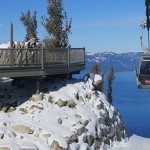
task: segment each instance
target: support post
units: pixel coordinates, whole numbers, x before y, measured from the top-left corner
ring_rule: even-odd
[[[44,63],[45,57],[44,48],[42,46],[42,57],[41,61],[42,69],[44,69]]]
[[[40,88],[40,81],[38,79],[36,82],[36,94],[39,94]]]
[[[69,44],[68,49],[68,61],[67,59],[68,63],[67,65],[69,69],[70,65],[70,50],[71,46]]]

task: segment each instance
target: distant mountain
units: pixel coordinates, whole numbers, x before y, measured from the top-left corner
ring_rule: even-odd
[[[132,52],[124,53],[120,54],[112,52],[105,52],[99,53],[101,52],[96,53],[88,52],[86,54],[86,69],[90,70],[89,69],[89,68],[91,69],[94,64],[100,64],[100,65],[102,69],[102,71],[108,71],[110,67],[114,67],[114,70],[117,71],[134,71],[134,63],[135,61],[137,68],[138,66],[140,61],[141,55],[142,57],[142,52]]]

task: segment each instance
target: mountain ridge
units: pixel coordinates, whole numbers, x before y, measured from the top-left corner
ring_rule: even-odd
[[[140,61],[141,55],[142,57],[142,52],[130,52],[122,53],[106,52],[99,52],[95,53],[91,52],[87,52],[86,55],[86,69],[92,68],[91,67],[95,64],[100,64],[101,67],[103,71],[108,71],[110,67],[114,67],[115,71],[134,71],[134,65],[138,66]]]

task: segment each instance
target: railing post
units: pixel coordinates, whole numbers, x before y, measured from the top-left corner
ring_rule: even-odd
[[[44,61],[45,57],[44,48],[42,46],[42,60],[41,61],[42,69],[44,69]]]
[[[70,66],[70,50],[71,46],[69,44],[68,49],[68,61],[67,59],[68,64],[67,65],[69,69]]]

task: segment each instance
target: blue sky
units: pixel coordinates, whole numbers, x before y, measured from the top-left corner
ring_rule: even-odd
[[[69,37],[70,45],[73,47],[85,47],[87,51],[96,52],[111,51],[120,53],[123,52],[130,52],[141,51],[140,42],[140,35],[141,33],[139,25],[142,22],[140,21],[145,19],[145,7],[144,0],[64,0],[64,6],[66,13],[67,11],[68,18],[72,17],[72,33]],[[35,9],[37,11],[38,29],[38,35],[40,39],[43,39],[46,32],[42,26],[40,22],[41,22],[41,16],[46,14],[46,10],[47,0],[7,0],[1,1],[0,16],[0,43],[7,42],[9,41],[9,36],[10,22],[12,21],[14,25],[14,37],[15,41],[23,41],[25,36],[25,30],[19,19],[21,12],[26,12],[29,8],[32,13]]]

